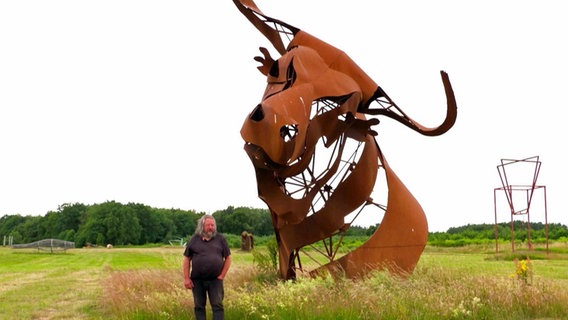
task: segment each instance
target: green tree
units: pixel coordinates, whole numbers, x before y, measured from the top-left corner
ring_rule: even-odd
[[[114,245],[139,244],[141,229],[135,210],[114,201],[110,201],[101,204],[90,206],[87,210],[87,218],[84,224],[80,228],[76,237],[76,245],[82,246],[88,243],[95,243],[100,244],[102,234],[102,240]]]
[[[244,207],[235,208],[231,206],[224,210],[218,211],[213,214],[217,222],[219,232],[240,235],[244,230],[258,236],[262,236],[274,234],[274,231],[269,211],[266,209],[259,209]]]
[[[106,202],[101,205],[103,211],[105,211],[105,216],[103,220],[107,231],[105,237],[107,242],[115,245],[138,244],[142,244],[140,241],[141,231],[141,227],[135,210],[130,207],[114,202]]]
[[[164,242],[166,233],[167,226],[172,224],[167,222],[165,216],[162,211],[154,209],[146,205],[133,203],[130,203],[126,205],[135,211],[142,230],[139,242],[143,244],[146,243],[153,243]]]
[[[42,239],[45,233],[45,229],[42,223],[42,216],[27,216],[25,221],[14,229],[19,232],[23,236],[22,243],[28,243],[38,241]]]
[[[7,215],[0,217],[0,236],[8,236],[13,234],[18,226],[26,221],[29,217],[25,217],[20,215]]]
[[[75,237],[76,246],[82,247],[88,244],[88,243],[95,244],[100,240],[99,234],[102,235],[106,233],[106,229],[103,223],[104,214],[99,205],[93,205],[88,208],[86,212],[86,218],[84,222],[80,227]]]
[[[88,206],[80,203],[70,204],[65,203],[59,206],[57,211],[53,212],[53,211],[48,212],[43,218],[42,225],[44,226],[45,232],[42,238],[55,238],[70,241],[74,241],[74,235],[78,230],[83,219]],[[64,239],[61,237],[67,237]]]
[[[197,223],[197,220],[204,214],[198,214],[193,211],[187,211],[176,209],[164,209],[165,214],[170,217],[173,228],[170,229],[168,233],[170,233],[175,237],[189,238],[195,231]]]

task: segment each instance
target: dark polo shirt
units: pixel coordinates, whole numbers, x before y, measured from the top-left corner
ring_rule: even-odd
[[[191,257],[191,279],[204,280],[209,280],[216,279],[221,272],[225,258],[231,254],[229,247],[226,240],[219,232],[216,236],[207,241],[203,240],[201,236],[195,235],[191,238],[184,251],[184,256]]]

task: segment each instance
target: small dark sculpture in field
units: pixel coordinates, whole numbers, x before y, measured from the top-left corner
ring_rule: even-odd
[[[371,128],[379,123],[378,119],[366,117],[382,115],[393,119],[424,135],[435,136],[443,134],[453,126],[457,115],[456,103],[448,76],[445,72],[441,73],[447,99],[447,117],[440,126],[433,128],[424,127],[406,115],[369,76],[342,51],[291,25],[265,15],[252,0],[233,0],[239,10],[272,44],[281,56],[274,60],[265,48],[260,48],[263,56],[254,59],[262,64],[258,68],[267,78],[267,86],[260,102],[247,117],[241,130],[247,152],[255,168],[259,197],[269,206],[278,243],[280,275],[286,279],[295,278],[297,272],[304,269],[300,260],[300,253],[304,247],[323,241],[329,262],[310,271],[314,274],[324,270],[339,271],[349,277],[362,276],[373,270],[385,269],[402,274],[413,272],[426,244],[428,232],[427,220],[421,206],[390,168],[375,139],[376,132]],[[388,190],[388,202],[382,221],[374,234],[361,246],[337,259],[333,241],[351,226],[345,222],[345,217],[371,205],[384,209],[371,198],[380,169],[384,169]]]
[[[254,237],[252,233],[248,233],[247,231],[243,231],[241,234],[241,250],[246,251],[251,251],[253,248],[254,250]]]

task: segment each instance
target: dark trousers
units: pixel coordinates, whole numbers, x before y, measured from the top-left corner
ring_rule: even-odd
[[[192,290],[194,299],[194,308],[196,320],[206,320],[206,311],[207,295],[209,298],[213,315],[213,320],[224,320],[223,300],[224,296],[223,280],[213,279],[215,280],[192,280],[194,286]]]

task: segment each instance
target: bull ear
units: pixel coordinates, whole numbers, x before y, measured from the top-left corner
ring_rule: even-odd
[[[263,55],[263,57],[257,56],[253,59],[261,63],[262,65],[257,67],[258,69],[263,75],[268,76],[269,73],[271,68],[272,68],[275,61],[270,55],[270,54],[266,48],[262,47],[259,48],[259,49]]]
[[[273,45],[276,50],[282,55],[286,52],[286,48],[288,44],[299,30],[299,29],[279,20],[264,15],[254,2],[253,0],[233,0],[233,1],[239,10]]]

